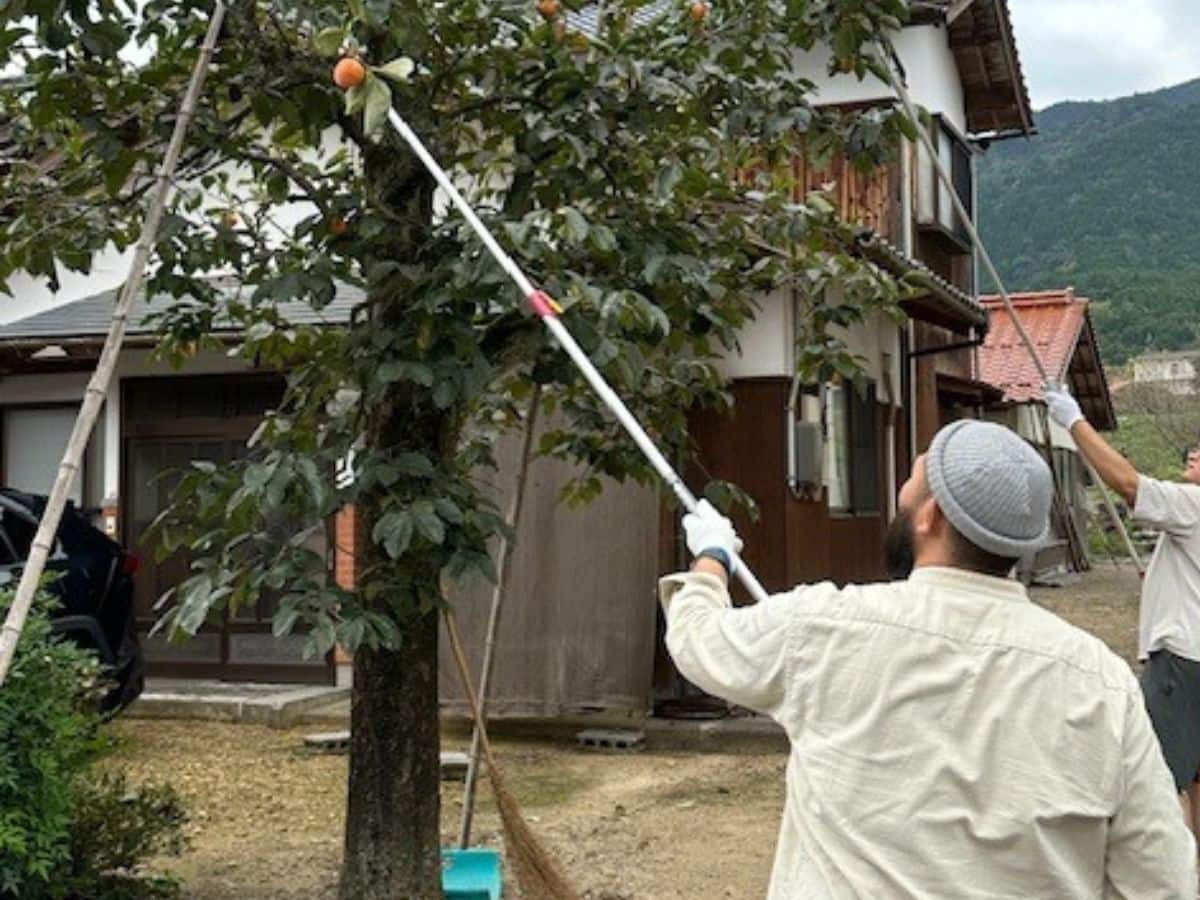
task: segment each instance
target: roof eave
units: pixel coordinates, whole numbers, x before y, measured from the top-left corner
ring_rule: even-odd
[[[857,237],[856,245],[867,258],[886,269],[894,275],[904,278],[911,284],[918,284],[944,313],[948,323],[955,323],[979,330],[981,338],[988,328],[989,318],[987,310],[969,295],[940,278],[921,263],[908,257],[872,230],[864,229]]]
[[[1101,387],[1101,395],[1099,399],[1104,418],[1099,422],[1095,421],[1091,423],[1098,431],[1112,431],[1117,430],[1119,424],[1111,391],[1095,330],[1090,314],[1090,309],[1085,308],[1081,333],[1081,338],[1085,337],[1091,348],[1096,363],[1098,380]]]
[[[1003,140],[1021,136],[1028,137],[1037,133],[1033,111],[1013,31],[1007,0],[977,0],[960,11],[971,15],[960,15],[953,23],[946,21],[947,4],[926,4],[942,11],[941,21],[948,29],[951,47],[961,74],[971,61],[984,72],[984,84],[979,87],[980,96],[972,97],[969,83],[964,79],[968,121],[974,117],[985,120],[991,114],[991,122],[977,122],[978,127],[971,127],[973,139],[984,141]],[[988,69],[986,52],[990,49],[999,53],[1007,78],[994,83]],[[974,58],[966,55],[972,51],[977,54]],[[933,15],[935,10],[930,10],[925,16]]]

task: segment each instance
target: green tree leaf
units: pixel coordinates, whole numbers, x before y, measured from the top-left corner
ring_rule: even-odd
[[[435,472],[434,464],[423,454],[412,452],[398,454],[395,460],[395,466],[400,473],[417,478],[425,478],[432,477]]]
[[[589,226],[585,218],[574,207],[568,207],[564,210],[565,230],[567,238],[573,243],[581,243],[586,240],[589,232]]]
[[[377,74],[396,83],[403,83],[408,81],[415,68],[413,61],[406,57],[400,57],[374,69]]]
[[[346,40],[346,32],[344,28],[338,27],[331,27],[322,30],[316,34],[313,40],[314,46],[318,53],[327,56],[335,56],[339,54]]]
[[[272,622],[272,634],[277,638],[290,634],[296,623],[299,617],[299,611],[294,608],[289,609],[281,609],[275,616]]]
[[[434,503],[436,511],[441,518],[448,523],[454,525],[461,525],[465,521],[465,517],[460,507],[448,498],[439,498]]]
[[[425,501],[421,501],[413,505],[412,513],[418,533],[432,544],[440,545],[445,537],[445,527],[442,520],[437,514],[432,503]]]
[[[386,514],[376,521],[372,533],[372,538],[375,543],[383,546],[388,556],[392,559],[398,559],[403,555],[410,545],[414,530],[414,522],[413,517],[408,511],[398,511]]]
[[[367,135],[376,135],[382,128],[387,118],[388,113],[392,106],[392,95],[391,90],[383,79],[369,75],[362,86],[365,92],[364,107],[364,130]]]

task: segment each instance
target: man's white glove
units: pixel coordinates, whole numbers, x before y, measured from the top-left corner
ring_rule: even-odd
[[[682,520],[686,535],[687,545],[694,557],[706,550],[715,549],[722,551],[732,563],[734,556],[742,550],[743,542],[738,536],[731,521],[720,513],[706,500],[701,500],[695,512],[686,514]]]
[[[1074,425],[1085,418],[1077,402],[1064,385],[1054,382],[1047,382],[1044,388],[1044,396],[1051,419],[1059,425],[1069,431]]]

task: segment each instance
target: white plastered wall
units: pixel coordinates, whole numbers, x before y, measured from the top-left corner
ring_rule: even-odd
[[[717,365],[722,374],[729,379],[760,377],[792,377],[795,370],[795,328],[793,302],[789,293],[781,291],[764,298],[758,315],[739,334],[739,349],[730,353]],[[849,351],[862,359],[867,377],[878,383],[880,400],[895,400],[886,396],[885,355],[891,384],[898,393],[900,382],[900,324],[880,313],[847,329],[833,328],[830,333],[845,341]]]
[[[722,375],[730,379],[761,377],[791,377],[794,370],[794,358],[793,337],[794,331],[792,302],[790,292],[780,291],[763,298],[754,319],[739,332],[739,348],[728,355],[717,364]]]
[[[878,401],[900,406],[899,397],[889,397],[887,393],[889,384],[898,395],[900,388],[900,326],[893,320],[882,314],[877,314],[847,329],[832,328],[832,332],[844,340],[850,352],[862,360],[866,375],[877,384]]]
[[[945,28],[930,25],[906,28],[892,39],[905,71],[909,91],[914,101],[935,114],[942,114],[961,132],[966,133],[965,103],[961,80]],[[815,103],[833,105],[877,100],[895,96],[889,86],[873,75],[861,80],[851,74],[828,75],[827,70],[828,50],[818,48],[797,55],[798,70],[816,85]]]
[[[1033,404],[1023,404],[1017,407],[1017,424],[1016,429],[1019,434],[1039,447],[1043,445],[1045,432],[1042,425],[1043,419],[1040,408]],[[1048,421],[1051,443],[1056,449],[1065,449],[1077,453],[1077,447],[1070,433],[1052,421]]]

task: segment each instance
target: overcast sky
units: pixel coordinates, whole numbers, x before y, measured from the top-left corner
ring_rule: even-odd
[[[1064,100],[1106,99],[1154,90],[1200,77],[1200,0],[1009,0],[1019,50],[1034,107],[1039,109]]]

